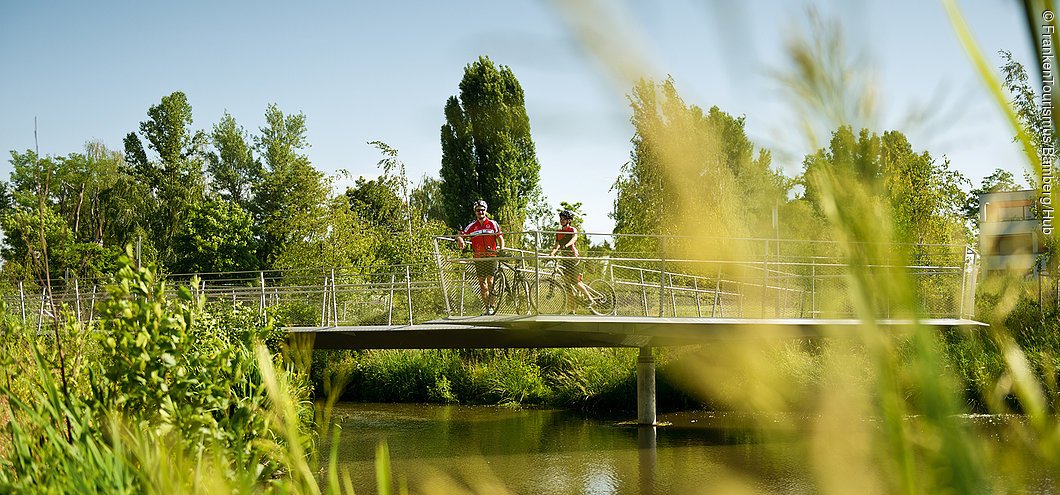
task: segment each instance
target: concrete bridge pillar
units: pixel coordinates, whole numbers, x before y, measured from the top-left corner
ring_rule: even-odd
[[[651,347],[641,347],[637,362],[637,393],[638,425],[654,425],[656,421],[656,397],[655,374],[655,362]]]

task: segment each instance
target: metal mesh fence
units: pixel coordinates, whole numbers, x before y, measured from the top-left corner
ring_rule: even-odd
[[[864,263],[852,269],[849,252],[837,243],[759,239],[703,239],[589,234],[576,262],[583,283],[608,285],[614,292],[614,316],[766,318],[857,318],[851,282],[853,276],[910,288],[920,315],[938,318],[959,318],[971,315],[974,290],[974,254],[962,245],[854,246],[854,248],[893,254],[892,258],[913,260],[911,264]],[[553,233],[523,233],[521,244],[494,257],[478,259],[440,247],[437,252],[441,284],[450,316],[480,315],[492,304],[500,314],[554,314],[568,311],[572,299],[585,303],[578,290],[570,286],[557,268],[576,261],[569,256],[549,256],[547,241]],[[908,300],[889,301],[883,295],[869,294],[875,314],[885,317],[909,316]],[[493,302],[494,293],[482,290],[483,279],[492,275],[500,297]],[[561,287],[564,304],[556,303],[555,286]],[[590,307],[575,307],[575,312],[588,312]],[[484,263],[490,267],[475,270]]]
[[[436,238],[434,263],[357,268],[347,267],[202,274],[172,274],[165,276],[170,291],[183,284],[210,302],[226,302],[271,311],[284,326],[397,325],[420,323],[444,317],[481,315],[491,306],[501,315],[561,314],[571,312],[643,317],[762,318],[858,318],[853,290],[900,277],[900,286],[910,287],[922,317],[961,318],[972,315],[976,280],[975,254],[963,246],[853,246],[864,250],[905,250],[902,258],[914,261],[906,266],[864,263],[852,269],[850,250],[835,243],[757,239],[717,239],[589,234],[579,238],[579,256],[549,256],[554,232],[508,233],[511,248],[488,259],[455,250],[451,238]],[[9,313],[20,316],[27,326],[43,326],[60,308],[84,322],[94,318],[96,304],[105,297],[106,280],[53,280],[50,300],[41,283],[1,281],[0,295]],[[881,293],[868,295],[875,314],[881,317],[908,317],[908,301],[888,301]],[[1042,306],[1059,301],[1057,276],[1041,275]],[[585,289],[571,285],[576,270]],[[484,298],[483,279],[493,280]],[[851,284],[855,277],[865,277],[868,283]]]

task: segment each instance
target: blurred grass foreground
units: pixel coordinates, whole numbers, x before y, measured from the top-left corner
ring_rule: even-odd
[[[634,151],[616,183],[616,233],[682,234],[691,239],[672,249],[715,253],[719,260],[740,258],[720,238],[778,236],[836,241],[846,265],[848,296],[863,324],[858,332],[835,332],[815,343],[779,343],[748,338],[709,346],[673,357],[668,379],[711,408],[751,412],[762,437],[795,441],[803,468],[819,493],[1056,493],[1059,476],[1042,480],[1027,473],[1060,473],[1060,391],[1057,386],[1060,340],[1056,308],[1042,307],[1020,274],[1000,274],[980,282],[975,317],[990,324],[989,330],[937,332],[914,324],[898,333],[873,324],[884,315],[917,321],[922,290],[902,267],[915,264],[914,251],[903,246],[966,243],[971,236],[958,211],[959,174],[925,152],[916,152],[901,132],[869,128],[874,105],[864,81],[847,64],[837,30],[822,22],[817,40],[794,40],[789,48],[791,66],[778,77],[793,99],[814,152],[804,157],[800,196],[787,198],[792,182],[771,166],[771,153],[755,148],[743,133],[743,121],[715,108],[705,111],[682,100],[672,79],[660,83],[637,77],[621,41],[602,36],[609,18],[587,1],[560,4],[588,49],[621,78],[630,79]],[[91,329],[72,319],[41,329],[25,328],[11,310],[0,311],[0,425],[0,492],[91,493],[353,493],[354,485],[334,457],[317,453],[316,442],[331,435],[326,407],[315,415],[305,350],[285,349],[275,323],[238,306],[211,308],[185,288],[167,299],[164,281],[125,258]],[[560,353],[504,355],[504,369],[483,393],[496,402],[522,404],[549,395],[532,358],[570,359]],[[491,373],[473,354],[362,354],[350,365],[365,378],[400,361],[421,359],[424,368],[458,368],[465,362],[479,374]],[[600,381],[618,382],[613,360],[601,354],[582,359],[585,368],[609,371]],[[992,414],[1006,442],[991,441],[969,416]],[[381,445],[376,478],[381,493],[389,492],[394,475]],[[756,493],[762,489],[744,474],[718,483],[731,492]],[[453,384],[446,377],[424,393],[430,401],[453,401]],[[338,377],[315,393],[333,403],[346,390]],[[573,385],[554,397],[568,405],[584,399]],[[334,375],[344,374],[342,363],[328,363]],[[826,128],[830,138],[818,140],[813,130]],[[775,226],[775,210],[790,221]],[[375,375],[383,383],[404,378]]]

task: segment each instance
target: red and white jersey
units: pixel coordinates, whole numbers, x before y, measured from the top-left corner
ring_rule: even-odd
[[[576,257],[579,256],[577,247],[573,245],[566,248],[566,244],[570,242],[577,234],[577,229],[568,223],[567,227],[561,227],[556,234],[556,244],[558,245],[561,252],[565,252],[571,254]]]
[[[472,222],[461,231],[461,235],[470,236],[470,242],[475,257],[488,256],[496,256],[497,242],[497,237],[502,237],[499,224],[493,220],[488,218],[481,222],[476,220]]]

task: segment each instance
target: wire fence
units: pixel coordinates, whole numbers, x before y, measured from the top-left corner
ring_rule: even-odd
[[[947,245],[887,246],[882,248],[904,251],[913,264],[866,263],[852,266],[849,249],[835,243],[768,239],[720,239],[582,234],[579,240],[579,256],[549,256],[556,232],[506,233],[507,249],[490,259],[474,258],[469,251],[456,250],[453,237],[436,237],[434,262],[398,265],[165,275],[170,292],[183,285],[208,302],[236,304],[268,311],[286,326],[345,326],[417,324],[445,317],[481,315],[490,302],[501,315],[589,313],[588,299],[568,283],[577,279],[568,272],[577,271],[594,298],[610,298],[609,305],[592,307],[594,313],[619,316],[697,318],[855,318],[853,276],[877,280],[895,276],[905,277],[914,291],[921,316],[933,318],[964,318],[973,316],[977,255],[967,247]],[[96,305],[106,297],[107,280],[55,279],[48,284],[26,281],[0,281],[0,300],[28,326],[42,327],[55,318],[66,317],[88,322],[97,317]],[[875,296],[875,312],[885,318],[907,308],[908,303]],[[1042,276],[1041,301],[1058,301],[1057,277]],[[483,298],[482,275],[495,277],[492,295],[503,293],[496,302]]]

